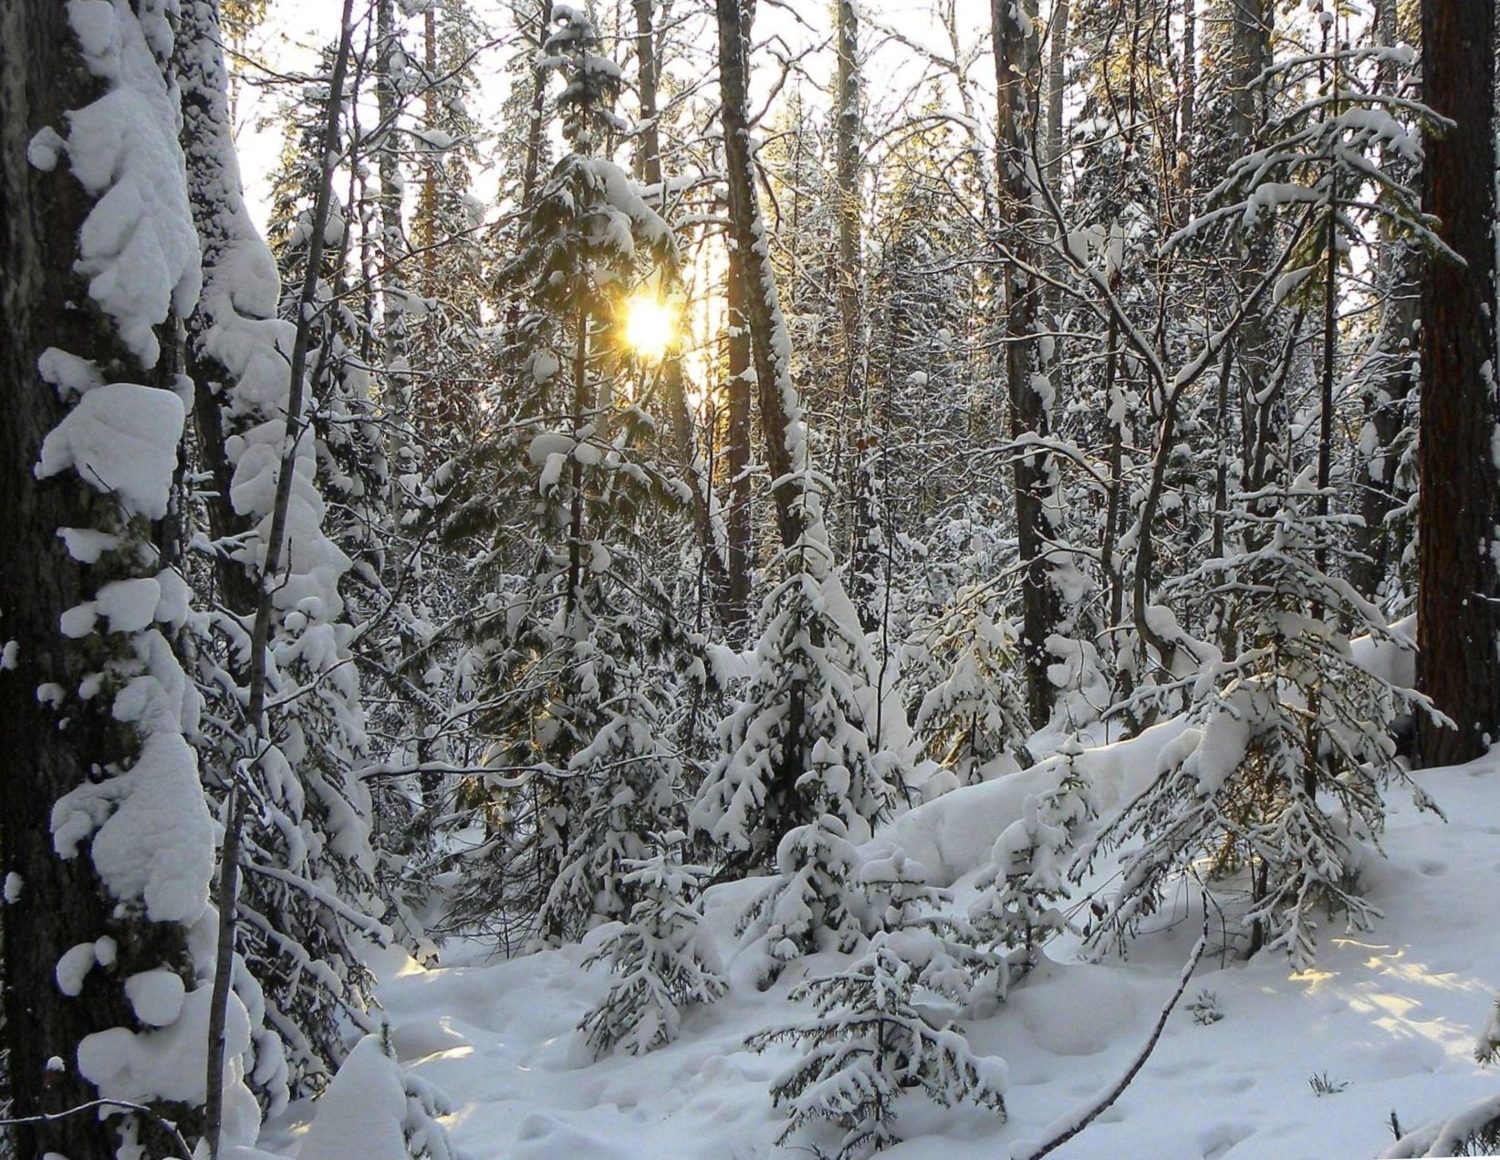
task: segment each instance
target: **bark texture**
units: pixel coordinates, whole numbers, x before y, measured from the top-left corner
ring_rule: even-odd
[[[1040,387],[1039,340],[1042,288],[1036,269],[1042,254],[1034,243],[1033,160],[1032,142],[1037,129],[1036,88],[1040,75],[1040,52],[1035,33],[1035,3],[1025,5],[1026,11],[1009,0],[992,0],[991,11],[999,108],[1000,217],[1003,232],[1013,260],[1006,265],[1003,277],[1005,302],[1004,367],[1010,406],[1011,439],[1050,435],[1049,404]],[[1021,648],[1026,680],[1028,717],[1034,727],[1043,728],[1050,716],[1055,690],[1046,674],[1051,660],[1045,644],[1060,619],[1059,596],[1049,574],[1048,555],[1051,530],[1046,504],[1056,480],[1050,454],[1038,450],[1015,456],[1013,472],[1019,557],[1024,572]]]
[[[1424,209],[1441,219],[1440,237],[1464,262],[1433,258],[1422,298],[1418,638],[1418,685],[1455,724],[1450,730],[1419,718],[1418,757],[1425,766],[1463,762],[1481,754],[1500,722],[1500,585],[1494,553],[1500,500],[1500,470],[1496,463],[1497,405],[1495,387],[1494,145],[1491,120],[1495,65],[1493,52],[1494,12],[1493,0],[1423,0],[1422,19],[1427,104],[1456,123],[1450,131],[1427,141]]]
[[[81,225],[93,203],[62,158],[50,172],[29,165],[27,145],[43,127],[65,132],[67,111],[85,106],[102,92],[78,55],[66,6],[47,0],[7,0],[0,8],[0,276],[0,381],[5,399],[0,428],[0,645],[14,640],[13,662],[0,666],[0,750],[7,766],[0,780],[0,874],[20,890],[4,913],[4,1033],[13,1117],[62,1112],[99,1096],[77,1071],[77,1045],[88,1034],[134,1021],[118,980],[145,966],[186,962],[182,928],[116,912],[85,850],[65,861],[53,851],[52,804],[75,787],[134,759],[135,732],[111,718],[109,692],[85,700],[77,695],[81,681],[111,658],[102,633],[70,640],[58,628],[61,614],[93,596],[102,584],[137,573],[141,564],[134,552],[107,552],[92,566],[71,559],[58,535],[59,527],[114,529],[129,544],[150,544],[154,531],[141,520],[125,521],[114,498],[96,492],[71,470],[39,483],[34,474],[42,440],[66,413],[57,391],[38,375],[37,358],[50,346],[93,361],[113,380],[162,386],[172,361],[164,355],[155,371],[144,367],[119,342],[114,323],[91,303],[86,280],[72,270]],[[91,1111],[49,1124],[15,1127],[15,1156],[111,1157],[119,1143],[116,1120],[102,1121]],[[66,950],[107,936],[119,944],[115,971],[90,970],[77,997],[63,996],[54,971]],[[140,1140],[152,1156],[172,1155],[175,1148],[145,1124]],[[196,1128],[194,1112],[171,1109],[186,1135]]]

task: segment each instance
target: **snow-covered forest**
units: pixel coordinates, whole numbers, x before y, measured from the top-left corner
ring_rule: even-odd
[[[0,10],[0,1019],[0,1157],[45,1160],[760,1160],[780,1155],[923,1160],[1483,1155],[1500,1147],[1500,753],[1500,387],[1497,383],[1497,43],[1493,0],[597,0],[4,0]]]

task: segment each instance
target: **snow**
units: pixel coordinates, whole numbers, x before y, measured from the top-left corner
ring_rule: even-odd
[[[75,997],[81,994],[87,974],[91,971],[98,961],[94,942],[76,944],[61,956],[53,971],[59,991],[66,996]]]
[[[316,1115],[297,1156],[301,1160],[409,1160],[402,1128],[407,1101],[398,1065],[383,1054],[378,1036],[367,1036],[356,1045],[340,1069],[328,1091],[316,1106]]]
[[[175,1022],[182,1012],[185,999],[185,985],[180,975],[168,970],[159,968],[135,974],[125,980],[124,990],[136,1016],[143,1024],[156,1027],[165,1027]]]
[[[5,876],[3,888],[3,897],[6,904],[14,905],[21,898],[24,885],[24,878],[16,872],[12,871]]]
[[[1022,815],[1026,797],[1055,790],[1062,776],[1061,761],[1053,758],[1030,769],[943,795],[897,818],[870,843],[871,851],[893,845],[929,869],[934,885],[946,886],[987,865],[997,836]],[[1145,731],[1137,738],[1088,750],[1077,760],[1105,808],[1135,796],[1150,781],[1158,756],[1184,731],[1181,721],[1171,720]]]
[[[136,632],[146,628],[154,622],[157,608],[161,601],[161,585],[155,578],[143,577],[109,582],[100,589],[95,601],[98,614],[106,619],[112,632]]]
[[[68,16],[90,72],[108,83],[107,91],[87,107],[69,112],[66,146],[73,175],[96,200],[82,226],[76,268],[90,279],[90,295],[117,323],[122,339],[145,367],[155,366],[161,350],[154,330],[175,309],[180,316],[192,308],[199,290],[198,242],[188,207],[184,164],[176,133],[180,117],[143,25],[127,0],[69,0]]]
[[[39,171],[50,172],[55,169],[58,161],[66,148],[66,143],[59,133],[49,125],[36,132],[28,144],[27,153],[28,162]]]
[[[59,397],[65,400],[81,394],[102,384],[104,380],[101,370],[91,361],[53,347],[45,349],[37,361],[38,372],[44,380],[58,389]]]
[[[1274,1160],[1375,1155],[1393,1144],[1387,1121],[1393,1108],[1406,1129],[1456,1116],[1500,1086],[1470,1055],[1500,982],[1500,932],[1491,915],[1500,890],[1500,756],[1469,766],[1414,774],[1454,820],[1447,825],[1393,795],[1385,858],[1367,861],[1364,886],[1386,916],[1367,934],[1325,937],[1315,971],[1291,975],[1279,953],[1243,962],[1217,951],[1220,916],[1212,916],[1210,948],[1150,1059],[1113,1108],[1053,1155],[1062,1160],[1149,1157],[1171,1160]],[[794,1061],[795,1047],[750,1053],[743,1039],[767,1027],[805,1022],[810,1012],[788,998],[796,984],[850,963],[831,951],[800,960],[763,994],[751,985],[732,925],[764,880],[727,884],[708,891],[704,925],[728,963],[732,989],[718,1004],[686,1013],[680,1039],[649,1054],[588,1061],[573,1026],[606,990],[608,979],[582,968],[585,948],[575,946],[496,963],[479,944],[450,946],[450,966],[426,970],[398,951],[376,964],[397,1050],[410,1073],[441,1085],[457,1104],[450,1128],[456,1145],[476,1158],[701,1160],[703,1156],[774,1160],[783,1119],[768,1097],[769,1084]],[[1127,959],[1086,960],[1077,935],[1061,934],[1046,946],[1042,963],[989,1017],[961,1022],[976,1056],[1002,1055],[1009,1065],[1008,1123],[972,1107],[940,1108],[905,1094],[892,1160],[997,1160],[1072,1117],[1119,1077],[1143,1045],[1203,925],[1195,891],[1185,890],[1154,917]],[[1056,782],[1053,765],[955,791],[882,829],[872,845],[898,845],[953,888],[953,910],[962,913],[997,832],[1020,817],[1024,797]],[[1146,784],[1182,725],[1171,722],[1128,742],[1088,749],[1077,761],[1109,811]],[[1223,1019],[1200,1025],[1184,1006],[1205,990],[1214,996]],[[1348,1087],[1320,1098],[1308,1084],[1315,1073]],[[1108,884],[1103,869],[1075,897]]]
[[[184,405],[175,393],[130,383],[108,383],[89,390],[45,438],[34,474],[43,481],[71,467],[100,494],[116,494],[130,512],[154,520],[165,517],[177,458],[177,447],[184,423]]]
[[[194,753],[180,733],[161,731],[147,735],[133,768],[107,781],[83,784],[60,799],[53,808],[52,825],[55,849],[64,858],[75,856],[81,843],[92,835],[91,853],[95,867],[112,896],[123,903],[142,902],[150,921],[193,923],[206,908],[215,848],[214,827],[202,795]]]
[[[88,1035],[79,1044],[77,1058],[80,1072],[98,1088],[102,1098],[141,1102],[159,1099],[200,1105],[205,1097],[210,988],[202,985],[184,996],[179,1015],[169,1027],[135,1032],[121,1026]],[[231,1141],[243,1141],[245,1119],[259,1114],[247,1089],[227,1083],[225,1104],[226,1136]],[[250,1043],[250,1026],[243,1005],[230,1003],[225,1031],[226,1054],[232,1061],[247,1050]]]
[[[64,542],[69,555],[79,563],[96,564],[105,551],[114,551],[123,542],[119,536],[89,528],[59,528],[57,534]]]

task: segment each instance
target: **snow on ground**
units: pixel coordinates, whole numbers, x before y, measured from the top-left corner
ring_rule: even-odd
[[[1204,1024],[1179,1005],[1146,1068],[1111,1110],[1054,1155],[1061,1158],[1150,1158],[1154,1160],[1291,1160],[1373,1156],[1391,1143],[1390,1113],[1408,1130],[1500,1088],[1500,1070],[1476,1066],[1470,1053],[1500,984],[1500,757],[1416,775],[1449,815],[1447,824],[1397,798],[1384,844],[1390,859],[1371,858],[1363,880],[1386,916],[1373,931],[1347,934],[1337,920],[1325,924],[1316,971],[1293,977],[1279,956],[1246,963],[1210,953],[1187,989],[1184,1004],[1210,991],[1223,1018]],[[453,1142],[478,1160],[747,1160],[778,1155],[773,1142],[782,1122],[766,1091],[792,1049],[754,1055],[741,1047],[747,1034],[804,1016],[786,997],[801,977],[830,969],[838,956],[820,955],[795,965],[765,995],[756,992],[742,961],[723,1002],[688,1014],[680,1041],[651,1055],[588,1061],[573,1026],[607,987],[603,975],[581,970],[585,947],[494,963],[473,945],[449,948],[450,966],[426,971],[398,954],[383,959],[381,992],[401,1061],[451,1096]],[[975,1051],[1004,1056],[1010,1068],[1009,1122],[1003,1125],[976,1108],[944,1110],[911,1098],[896,1126],[906,1140],[885,1154],[896,1160],[1000,1160],[1117,1079],[1144,1042],[1201,928],[1201,915],[1186,892],[1124,958],[1082,961],[1076,937],[1053,941],[1046,961],[991,1017],[966,1025]],[[957,791],[887,832],[943,862],[962,907],[975,877],[961,863],[976,857],[975,827],[997,834],[1014,796],[1000,782]],[[1155,757],[1138,741],[1134,750],[1090,755],[1110,798],[1149,773]],[[732,959],[732,921],[757,884],[743,882],[711,891],[708,922]]]

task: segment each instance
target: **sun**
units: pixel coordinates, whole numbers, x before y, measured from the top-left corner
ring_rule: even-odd
[[[632,296],[625,306],[624,339],[627,345],[641,357],[650,361],[658,361],[664,357],[677,338],[676,313],[672,306],[652,294],[646,293]]]

